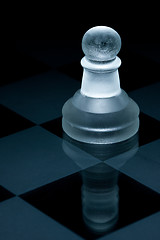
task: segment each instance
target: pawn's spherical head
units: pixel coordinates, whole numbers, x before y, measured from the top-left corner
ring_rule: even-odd
[[[96,61],[109,61],[114,59],[120,50],[121,46],[121,39],[118,33],[113,29],[109,27],[103,26],[99,26],[89,29],[84,35],[82,41],[82,49],[84,53],[89,60]]]

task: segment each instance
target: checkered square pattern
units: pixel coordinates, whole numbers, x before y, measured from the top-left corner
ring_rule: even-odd
[[[64,134],[62,128],[62,117],[61,110],[64,103],[79,88],[82,75],[82,69],[79,62],[79,56],[73,51],[71,58],[65,56],[62,61],[63,54],[58,55],[58,50],[54,49],[29,51],[24,51],[20,48],[17,54],[17,64],[19,68],[15,77],[11,79],[7,78],[2,80],[0,84],[0,199],[0,238],[7,240],[13,239],[22,240],[28,239],[47,240],[76,240],[85,239],[90,240],[94,239],[105,240],[160,239],[159,223],[160,219],[160,108],[160,85],[158,81],[158,70],[159,64],[144,56],[129,51],[121,56],[123,64],[120,69],[121,86],[140,105],[140,126],[139,133],[132,138],[119,144],[108,146],[87,145],[74,141]]]

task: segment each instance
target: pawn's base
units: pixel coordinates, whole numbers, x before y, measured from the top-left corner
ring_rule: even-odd
[[[120,95],[110,98],[97,99],[98,105],[97,111],[92,112],[93,108],[93,105],[95,105],[95,100],[96,99],[84,96],[78,91],[75,95],[64,104],[62,112],[63,113],[62,126],[65,133],[70,137],[78,141],[87,143],[96,144],[109,144],[119,142],[126,140],[135,135],[138,130],[139,126],[139,109],[136,103],[131,99],[128,96],[124,91],[121,91]],[[127,101],[121,101],[121,105],[116,105],[116,97],[119,104],[119,99],[126,97]],[[83,108],[77,103],[80,101],[86,103]],[[107,111],[109,109],[111,110],[111,101],[113,101],[113,111]],[[90,104],[91,108],[88,108]],[[106,109],[106,112],[103,110]],[[102,111],[99,110],[102,109]]]

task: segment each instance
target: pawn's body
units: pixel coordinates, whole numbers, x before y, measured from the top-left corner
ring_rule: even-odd
[[[72,138],[82,142],[99,144],[120,142],[129,138],[137,132],[139,127],[139,109],[136,103],[131,99],[128,96],[120,87],[118,69],[121,64],[121,60],[116,56],[120,49],[121,45],[121,41],[117,32],[110,28],[100,26],[102,27],[94,27],[87,31],[82,40],[82,48],[86,56],[82,59],[81,64],[84,68],[81,89],[76,92],[74,96],[65,103],[62,112],[63,116],[62,125],[64,131]]]

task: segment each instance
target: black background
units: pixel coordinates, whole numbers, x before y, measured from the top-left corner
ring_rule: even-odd
[[[57,1],[53,1],[48,4],[44,2],[36,4],[23,3],[17,5],[14,15],[16,21],[13,30],[14,36],[19,39],[46,39],[50,38],[54,41],[60,41],[66,44],[67,42],[76,40],[78,46],[84,33],[93,26],[102,25],[108,26],[114,28],[121,36],[124,43],[140,43],[144,44],[151,43],[160,43],[160,37],[159,30],[160,32],[159,15],[159,5],[152,2],[142,2],[130,1],[125,2],[107,1],[75,1],[69,2]]]
[[[13,37],[15,37],[16,43],[16,53],[27,49],[31,52],[37,49],[41,51],[48,51],[49,55],[52,47],[62,54],[64,50],[64,56],[70,58],[70,54],[74,52],[78,55],[79,62],[84,55],[81,48],[81,41],[84,34],[89,28],[100,25],[108,26],[116,30],[122,38],[122,45],[120,53],[118,55],[122,60],[124,69],[128,69],[127,65],[128,61],[134,69],[137,65],[141,70],[141,62],[137,64],[130,54],[128,57],[128,48],[139,51],[141,48],[146,51],[148,56],[160,61],[159,54],[160,56],[160,41],[159,6],[149,2],[144,4],[139,1],[138,3],[131,1],[119,2],[121,3],[110,1],[84,1],[86,2],[78,1],[58,1],[53,1],[49,4],[45,2],[34,4],[26,3],[18,4],[14,16],[16,21],[13,27]],[[18,62],[18,66],[20,57],[17,54]],[[148,67],[144,67],[145,71],[147,71]],[[66,54],[65,49],[69,49]],[[135,72],[139,72],[138,68]],[[151,72],[156,68],[154,67]]]

